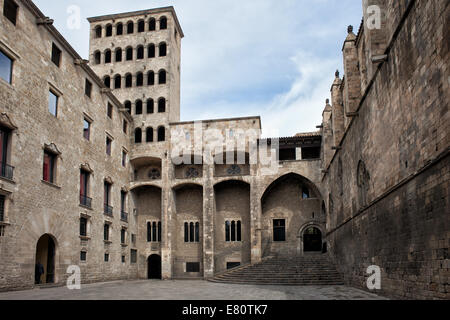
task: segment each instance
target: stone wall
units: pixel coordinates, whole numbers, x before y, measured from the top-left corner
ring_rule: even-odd
[[[324,197],[327,201],[327,225],[332,254],[349,283],[365,288],[366,268],[370,265],[379,265],[382,271],[382,294],[404,298],[449,298],[448,285],[449,210],[448,189],[449,115],[448,110],[449,100],[448,63],[449,59],[448,30],[449,4],[441,1],[419,1],[382,1],[383,15],[387,16],[383,35],[377,34],[372,39],[369,30],[360,30],[360,39],[354,44],[367,47],[366,53],[370,58],[380,53],[380,48],[371,49],[374,39],[390,39],[385,46],[387,61],[379,62],[368,83],[360,101],[356,114],[347,119],[348,127],[330,164],[324,165]],[[370,64],[359,71],[373,70],[371,59],[365,59],[358,64]],[[354,86],[345,74],[343,87]]]

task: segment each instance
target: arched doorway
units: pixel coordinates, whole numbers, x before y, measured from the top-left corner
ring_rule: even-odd
[[[154,254],[148,257],[148,279],[160,279],[162,278],[161,269],[161,256],[156,254]]]
[[[55,262],[56,246],[55,242],[51,236],[45,233],[38,241],[36,250],[35,273],[35,284],[46,284],[55,282]]]
[[[303,234],[303,238],[304,252],[321,252],[322,250],[322,233],[318,228],[314,227],[310,227],[305,230]]]

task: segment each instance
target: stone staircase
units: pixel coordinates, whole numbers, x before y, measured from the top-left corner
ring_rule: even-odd
[[[264,258],[261,263],[239,267],[218,275],[208,281],[212,282],[240,284],[273,285],[344,285],[343,276],[338,273],[336,268],[329,258],[327,254],[313,254],[308,255],[295,257],[285,257],[275,256]]]

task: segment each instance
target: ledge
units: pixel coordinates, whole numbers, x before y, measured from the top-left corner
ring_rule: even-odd
[[[44,180],[41,180],[42,183],[49,186],[57,189],[61,189],[61,186],[55,184]]]
[[[78,237],[82,240],[89,241],[91,238],[87,236],[80,236]]]

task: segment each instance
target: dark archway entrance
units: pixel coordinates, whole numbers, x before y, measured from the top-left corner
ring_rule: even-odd
[[[305,230],[303,236],[304,252],[321,252],[322,250],[322,235],[321,231],[317,228],[313,227],[310,227]]]
[[[38,240],[36,252],[35,278],[35,284],[46,284],[55,282],[55,260],[56,246],[55,242],[51,236],[47,234],[45,234]]]
[[[160,279],[162,278],[161,269],[161,256],[159,255],[154,254],[148,257],[148,279]]]

